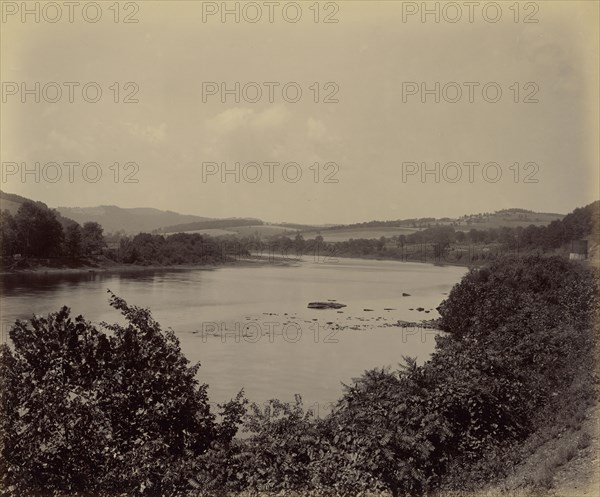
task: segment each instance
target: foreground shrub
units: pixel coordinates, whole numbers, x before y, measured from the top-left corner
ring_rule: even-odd
[[[146,495],[168,494],[187,488],[186,458],[204,453],[215,439],[227,444],[235,434],[235,426],[240,417],[239,400],[226,407],[223,424],[216,423],[214,414],[210,412],[205,385],[200,385],[195,378],[199,366],[189,366],[172,331],[162,331],[148,310],[131,306],[111,293],[110,304],[126,318],[127,326],[103,324],[101,330],[79,316],[73,320],[67,307],[45,317],[34,317],[29,322],[17,321],[9,333],[14,347],[3,346],[0,354],[2,465],[2,486],[15,495],[46,495],[54,491]]]

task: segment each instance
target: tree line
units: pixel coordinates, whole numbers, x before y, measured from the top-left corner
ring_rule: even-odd
[[[97,254],[106,246],[103,235],[103,229],[97,222],[88,222],[81,225],[71,219],[65,218],[41,202],[26,201],[22,203],[14,216],[7,210],[0,212],[0,253],[4,256],[13,256],[18,254],[24,257],[45,258],[65,256],[72,257],[79,257]]]
[[[228,260],[228,254],[222,245],[216,243],[214,239],[206,235],[185,233],[178,233],[167,236],[156,234],[140,233],[134,236],[124,236],[119,239],[118,249],[108,250],[107,256],[122,263],[144,265],[168,265],[218,263]]]
[[[598,212],[600,202],[596,202],[585,207],[576,209],[561,220],[552,221],[548,226],[504,227],[481,230],[473,228],[468,231],[460,231],[449,225],[432,226],[408,235],[403,234],[375,239],[353,239],[337,242],[326,242],[321,234],[306,240],[299,231],[293,236],[282,234],[263,239],[257,235],[242,236],[228,235],[213,237],[199,234],[179,233],[167,236],[158,234],[141,233],[133,237],[124,235],[118,238],[119,248],[108,251],[108,256],[121,262],[149,265],[218,262],[255,255],[293,259],[305,256],[315,256],[320,260],[338,257],[381,258],[404,260],[431,261],[445,257],[447,261],[471,263],[495,259],[506,251],[545,252],[569,245],[573,241],[578,240],[598,231]],[[498,250],[490,252],[465,250],[469,246],[493,246]]]
[[[577,208],[561,220],[556,220],[545,226],[530,225],[526,227],[505,227],[482,229],[473,228],[468,231],[456,230],[454,226],[446,225],[435,225],[407,235],[403,234],[375,239],[352,239],[345,241],[327,243],[329,254],[344,257],[377,257],[395,259],[417,259],[424,254],[414,246],[428,246],[432,256],[438,258],[446,254],[452,249],[459,249],[468,245],[494,245],[507,251],[539,251],[543,252],[569,246],[571,242],[587,237],[591,234],[600,232],[599,219],[600,202],[598,201],[581,208]],[[313,249],[318,240],[304,241],[298,233],[295,239],[284,236],[276,236],[271,240],[286,249],[292,246],[305,250],[307,246]],[[482,253],[475,253],[471,257],[481,257]]]
[[[87,222],[81,225],[70,219],[63,217],[56,211],[39,202],[24,201],[14,216],[7,210],[0,212],[0,253],[11,260],[17,255],[26,258],[47,258],[64,257],[79,258],[93,256],[102,254],[117,262],[145,265],[196,263],[213,263],[225,261],[226,256],[212,238],[204,235],[180,233],[168,236],[145,233],[140,233],[134,236],[121,235],[117,237],[118,247],[108,247],[101,224],[94,222]]]
[[[548,226],[506,227],[461,231],[450,225],[435,225],[407,235],[403,234],[375,239],[353,239],[337,242],[325,242],[322,235],[306,240],[299,231],[292,237],[288,235],[275,235],[265,240],[256,235],[244,236],[230,235],[215,237],[194,233],[178,233],[170,235],[140,233],[134,236],[125,235],[105,237],[101,226],[94,222],[79,224],[62,216],[42,203],[24,202],[14,216],[7,211],[0,212],[0,250],[4,256],[56,257],[60,256],[79,257],[102,253],[116,262],[146,265],[216,263],[256,253],[290,258],[311,255],[322,257],[364,257],[406,260],[427,260],[449,256],[454,260],[469,263],[479,259],[494,259],[497,255],[480,252],[468,253],[464,247],[488,245],[509,251],[549,251],[568,246],[572,242],[598,232],[600,201],[577,209],[561,220],[554,220]],[[107,248],[107,239],[113,240],[112,246]]]

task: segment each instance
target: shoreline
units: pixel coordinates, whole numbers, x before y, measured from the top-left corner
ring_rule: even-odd
[[[101,262],[96,265],[83,265],[76,267],[54,267],[41,265],[29,268],[10,270],[0,270],[0,278],[9,276],[24,275],[42,275],[46,274],[61,275],[91,274],[98,273],[106,274],[111,273],[135,273],[159,271],[174,271],[179,270],[183,271],[196,270],[213,270],[219,268],[241,266],[239,267],[276,265],[277,266],[291,266],[294,262],[282,258],[253,257],[246,259],[239,259],[215,263],[191,264],[151,265],[143,265],[120,263],[108,264]]]
[[[252,255],[247,258],[238,258],[216,263],[202,263],[142,265],[112,262],[107,259],[88,264],[75,267],[55,267],[40,265],[28,268],[8,270],[0,269],[0,278],[15,275],[54,274],[72,274],[105,273],[117,272],[122,273],[130,272],[135,273],[139,272],[189,270],[211,270],[224,267],[273,266],[291,266],[296,265],[302,261],[296,258]],[[335,264],[334,259],[350,259],[372,261],[426,264],[441,267],[461,267],[466,269],[483,266],[490,262],[482,260],[474,261],[448,261],[433,257],[429,261],[422,258],[406,258],[400,259],[389,257],[366,257],[339,255],[333,255],[329,263]]]

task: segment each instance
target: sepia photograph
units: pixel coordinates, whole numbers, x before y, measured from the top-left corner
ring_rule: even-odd
[[[0,1],[0,497],[599,497],[600,487],[600,0],[334,0],[56,0]]]

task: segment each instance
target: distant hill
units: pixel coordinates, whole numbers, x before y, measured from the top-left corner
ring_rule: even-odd
[[[48,206],[44,203],[39,201],[35,201],[31,199],[14,194],[8,193],[0,190],[0,211],[7,210],[14,216],[22,204],[26,202],[30,202],[48,208]],[[55,209],[50,209],[55,212],[57,219],[64,228],[73,223],[73,219],[62,215]]]
[[[549,224],[554,221],[562,220],[566,215],[555,213],[550,213],[536,212],[523,209],[514,208],[500,210],[493,213],[485,213],[466,215],[459,218],[455,224],[456,228],[464,230],[473,228],[480,229],[484,229],[504,227],[515,227],[519,226],[524,227],[531,225],[540,226],[544,226]]]
[[[266,225],[263,220],[252,218],[232,218],[218,219],[193,215],[186,215],[171,211],[165,211],[153,208],[123,208],[112,205],[110,206],[84,207],[59,207],[55,209],[62,224],[63,219],[75,221],[81,225],[91,221],[99,223],[104,229],[104,233],[114,233],[120,231],[124,231],[131,234],[141,232],[154,232],[166,234],[180,232],[204,232],[216,235],[221,234],[229,234],[248,235],[257,232],[263,234],[269,234],[291,230],[290,226]],[[27,201],[44,204],[18,195],[0,191],[0,210],[9,210],[14,216],[22,203]]]
[[[381,221],[375,220],[366,222],[301,230],[304,238],[313,238],[317,234],[321,234],[325,240],[331,242],[362,238],[369,239],[399,235],[408,235],[420,230],[436,226],[452,226],[457,231],[468,231],[472,229],[484,230],[493,228],[506,227],[548,226],[551,222],[563,219],[565,215],[553,213],[541,213],[523,209],[516,208],[512,209],[505,209],[491,213],[486,213],[465,215],[458,218],[434,218],[430,217],[424,218],[416,218]]]
[[[256,234],[263,237],[300,231],[306,239],[320,234],[328,241],[342,241],[351,238],[377,238],[410,233],[438,225],[453,226],[456,231],[468,231],[474,228],[480,230],[503,227],[547,226],[554,221],[562,220],[565,216],[561,214],[536,212],[519,208],[505,209],[490,213],[471,214],[455,218],[418,218],[381,221],[376,220],[354,224],[317,226],[289,223],[268,223],[262,220],[253,218],[234,218],[218,219],[148,208],[123,208],[115,206],[82,207],[57,207],[57,212],[62,216],[82,224],[89,221],[97,222],[103,226],[105,233],[124,231],[128,233],[153,232],[167,234],[181,232],[197,232],[215,235],[234,234],[245,236]],[[30,199],[0,191],[0,209],[7,209],[14,215],[22,202]]]
[[[197,232],[209,229],[224,229],[242,226],[260,226],[264,224],[263,220],[251,218],[229,218],[225,219],[211,219],[187,223],[180,223],[175,225],[163,227],[157,231],[160,233],[172,233],[196,231]]]
[[[401,235],[409,235],[421,230],[423,228],[413,228],[405,226],[378,226],[353,227],[349,227],[340,226],[335,229],[315,229],[303,231],[301,234],[306,239],[314,238],[320,234],[326,242],[340,242],[352,239],[378,239],[382,237],[389,237]]]
[[[171,211],[165,211],[152,208],[122,208],[115,206],[99,206],[95,207],[58,207],[57,210],[62,214],[82,224],[89,221],[97,222],[102,225],[106,233],[124,231],[128,233],[151,232],[166,226],[178,224],[211,221],[211,218],[181,214]]]
[[[184,232],[189,233],[198,233],[213,236],[230,235],[243,236],[258,236],[262,238],[267,238],[284,234],[289,235],[299,231],[304,232],[318,230],[329,226],[321,226],[287,223],[268,223],[259,219],[247,218],[228,218],[204,222],[164,227],[156,232],[167,234]]]
[[[16,214],[18,210],[22,203],[29,201],[29,202],[38,203],[45,205],[45,204],[14,194],[7,193],[0,190],[0,211],[7,210],[13,215]]]

